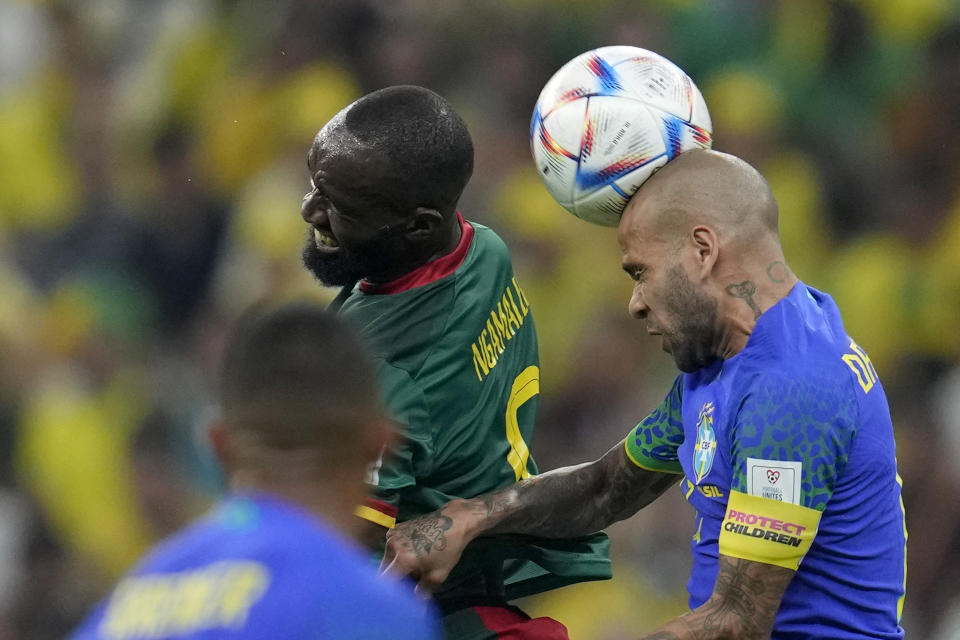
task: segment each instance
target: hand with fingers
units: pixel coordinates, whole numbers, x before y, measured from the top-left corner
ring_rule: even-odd
[[[456,506],[456,500],[439,510],[409,521],[399,523],[386,534],[386,545],[380,571],[409,576],[418,581],[418,590],[432,592],[444,582],[461,557],[463,550],[472,538],[464,522],[455,518]]]

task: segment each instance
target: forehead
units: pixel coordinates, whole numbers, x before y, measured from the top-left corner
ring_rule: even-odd
[[[630,255],[637,253],[647,253],[654,235],[645,220],[650,218],[650,214],[644,215],[641,198],[634,198],[629,202],[622,215],[617,230],[617,238],[621,253],[625,259]]]
[[[307,161],[311,170],[316,170],[339,166],[344,162],[352,163],[364,157],[364,149],[358,140],[341,126],[336,118],[329,122],[318,132],[308,152]]]
[[[384,162],[382,154],[360,142],[348,132],[336,129],[329,129],[329,124],[317,134],[307,154],[307,165],[312,179],[320,186],[337,190],[355,192],[380,191],[391,181],[390,167]]]

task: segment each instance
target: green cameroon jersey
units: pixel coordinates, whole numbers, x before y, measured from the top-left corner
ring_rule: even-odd
[[[403,430],[405,439],[370,471],[371,496],[357,511],[358,515],[386,527],[431,512],[455,497],[472,497],[504,487],[538,472],[528,447],[533,434],[540,375],[536,332],[529,304],[514,275],[507,246],[491,229],[461,220],[462,236],[456,250],[391,283],[379,285],[361,281],[339,311],[358,328],[376,353],[386,405]],[[502,585],[507,600],[582,581],[611,577],[606,536],[602,533],[574,540],[500,538],[478,539],[468,549],[443,588],[452,592],[471,592],[470,584]]]

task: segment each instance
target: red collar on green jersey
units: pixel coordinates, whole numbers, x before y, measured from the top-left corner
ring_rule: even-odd
[[[474,236],[474,229],[471,224],[465,221],[458,211],[457,216],[461,229],[461,237],[455,249],[451,252],[425,264],[397,279],[384,283],[372,283],[366,280],[361,280],[359,285],[362,292],[368,294],[395,294],[428,284],[452,274],[464,261]]]

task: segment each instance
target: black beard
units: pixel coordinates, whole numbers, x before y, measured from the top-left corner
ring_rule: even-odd
[[[336,254],[328,254],[320,251],[317,247],[311,233],[302,252],[302,260],[305,267],[322,285],[330,287],[352,285],[375,270],[376,266],[371,258],[364,253],[342,251]]]
[[[712,298],[696,290],[683,271],[678,265],[669,271],[668,278],[669,293],[665,301],[665,306],[675,320],[674,325],[668,332],[664,327],[664,332],[670,340],[672,354],[679,369],[684,372],[691,373],[712,363],[718,357],[715,352],[715,336],[717,324],[717,302]]]

